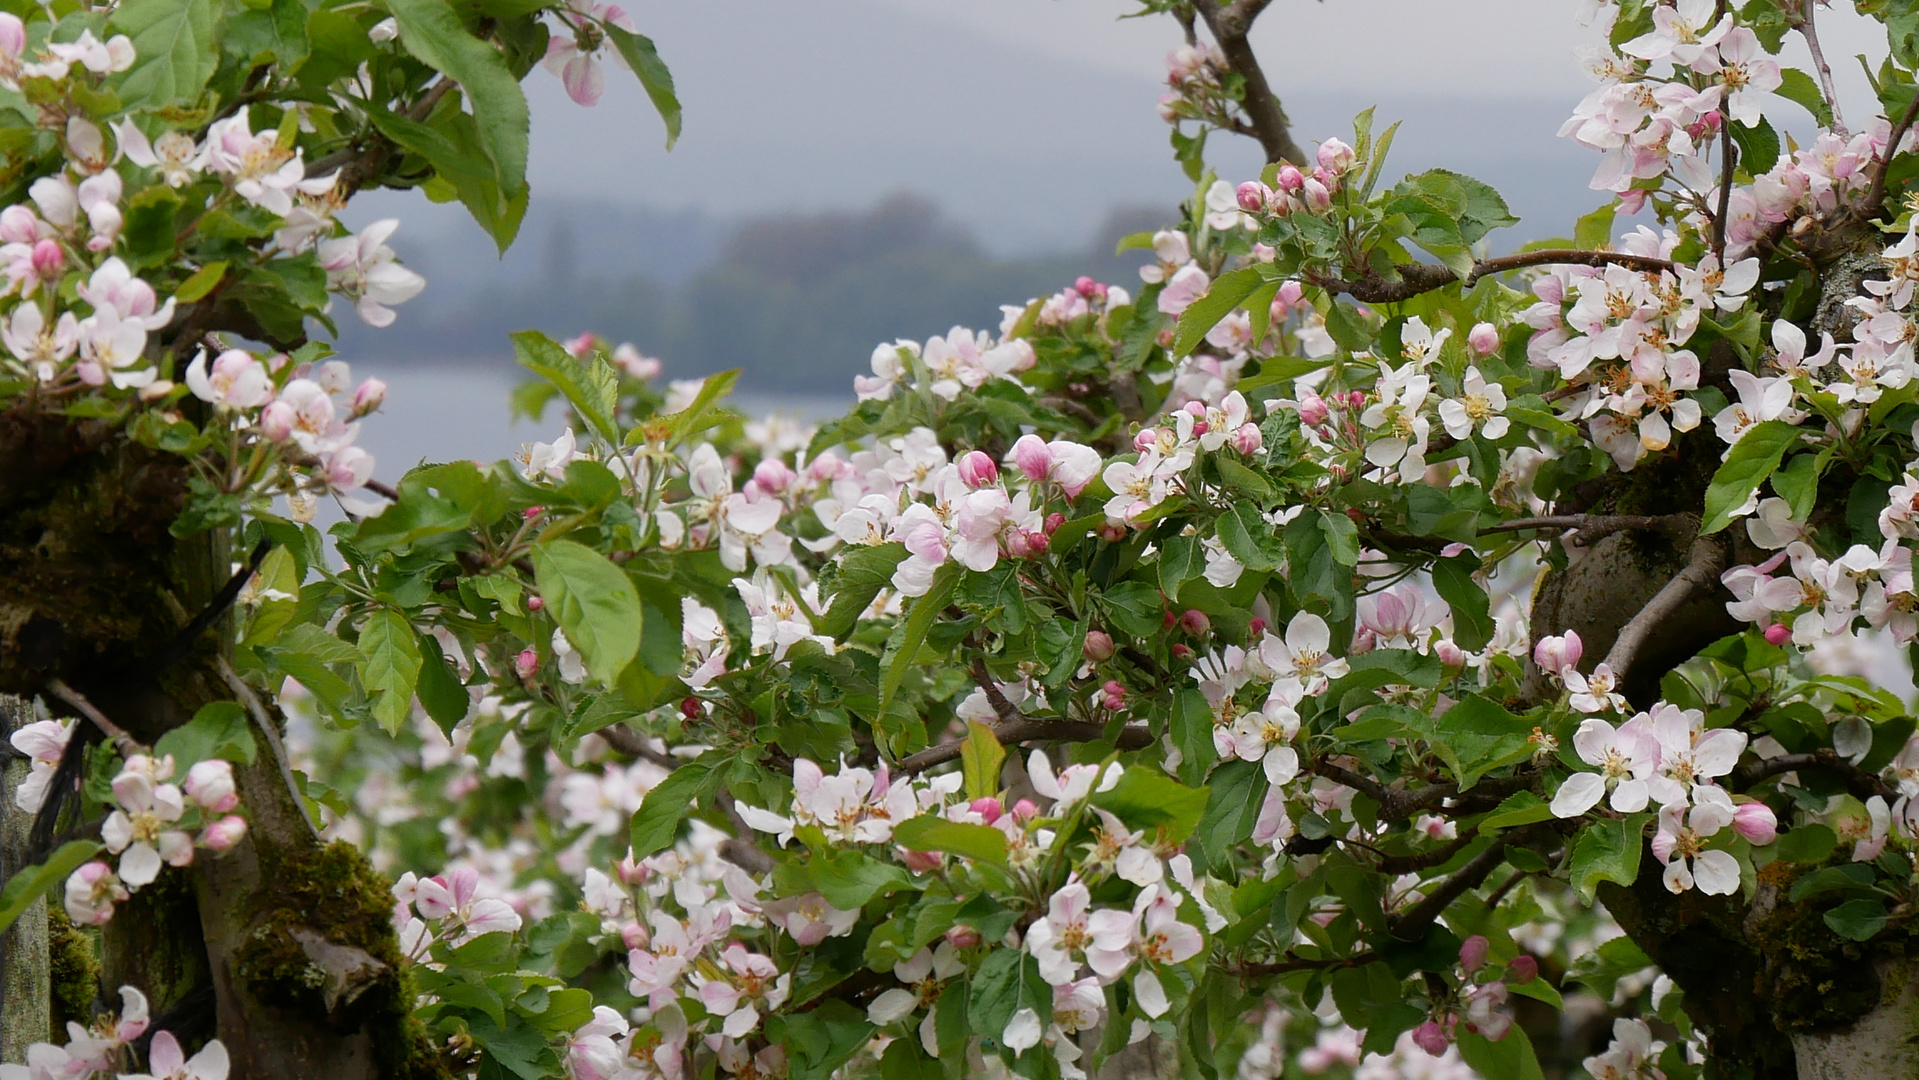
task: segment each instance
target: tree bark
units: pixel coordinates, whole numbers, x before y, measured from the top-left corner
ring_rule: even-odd
[[[201,851],[190,871],[169,870],[120,909],[103,934],[102,987],[110,994],[124,982],[149,994],[157,1022],[191,1043],[216,1034],[230,1050],[233,1080],[320,1076],[341,1080],[445,1075],[412,1015],[390,916],[389,884],[348,844],[321,845],[274,752],[275,740],[256,735],[259,754],[235,773],[249,835],[224,857]],[[69,420],[30,397],[0,412],[0,691],[31,695],[53,678],[64,679],[138,740],[149,744],[210,702],[234,697],[220,670],[225,630],[188,643],[175,642],[188,613],[200,611],[230,574],[225,536],[205,534],[179,541],[168,530],[183,506],[189,469],[186,459],[138,445],[109,423]],[[280,718],[261,709],[254,719],[278,726]]]
[[[1791,1034],[1799,1080],[1876,1080],[1919,1077],[1919,991],[1919,962],[1887,959],[1874,964],[1883,990],[1877,1004],[1854,1023],[1837,1029]]]
[[[42,898],[36,899],[0,938],[0,1061],[24,1061],[29,1044],[49,1039],[51,1031],[51,970],[47,903]],[[10,878],[22,866],[33,818],[14,804],[14,794],[32,771],[28,759],[9,757],[4,770],[4,784],[0,784],[0,875]],[[11,695],[0,695],[0,740],[9,739],[14,731],[35,719],[30,702]]]

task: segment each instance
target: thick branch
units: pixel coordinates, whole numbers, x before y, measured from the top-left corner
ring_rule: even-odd
[[[317,840],[321,837],[319,831],[314,825],[302,788],[293,773],[289,757],[278,729],[260,698],[238,673],[226,656],[216,655],[216,666],[223,680],[247,709],[268,745],[295,807],[301,811],[299,815]]]
[[[1516,834],[1509,839],[1497,839],[1486,849],[1437,886],[1413,907],[1389,921],[1390,933],[1403,940],[1416,940],[1422,937],[1443,912],[1464,893],[1480,885],[1504,860],[1507,844],[1520,842],[1520,835]]]
[[[1542,249],[1476,261],[1461,284],[1469,289],[1486,276],[1529,267],[1549,265],[1620,266],[1647,273],[1673,270],[1674,265],[1670,260],[1613,251],[1569,249]],[[1400,279],[1393,282],[1372,271],[1358,279],[1316,280],[1316,284],[1333,293],[1345,293],[1364,303],[1384,303],[1402,301],[1462,280],[1450,269],[1443,266],[1415,263],[1396,267]]]
[[[1196,6],[1231,68],[1244,82],[1244,99],[1241,103],[1269,162],[1288,161],[1304,165],[1308,160],[1290,134],[1289,122],[1276,95],[1272,91],[1247,37],[1254,20],[1271,0],[1239,0],[1223,5],[1210,0],[1199,0]]]
[[[1431,850],[1409,855],[1383,857],[1376,868],[1382,873],[1396,876],[1443,865],[1480,838],[1475,832],[1468,832],[1445,845]]]
[[[1261,977],[1301,970],[1325,970],[1363,966],[1379,959],[1378,954],[1365,950],[1350,957],[1316,958],[1296,957],[1289,951],[1282,960],[1271,962],[1234,964],[1221,967],[1225,973],[1241,977]]]
[[[1717,584],[1725,563],[1726,555],[1723,540],[1716,536],[1701,536],[1693,542],[1687,563],[1621,630],[1605,660],[1617,680],[1624,682],[1640,651],[1658,628],[1669,620],[1686,604],[1709,591]]]

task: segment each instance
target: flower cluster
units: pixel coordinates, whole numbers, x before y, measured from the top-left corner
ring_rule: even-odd
[[[69,916],[80,925],[101,925],[112,919],[115,905],[158,878],[164,864],[179,867],[193,863],[197,846],[222,855],[246,837],[247,820],[234,812],[240,803],[230,762],[209,758],[191,766],[181,786],[169,782],[176,768],[172,757],[135,754],[127,759],[111,784],[115,803],[100,832],[108,851],[118,856],[117,868],[103,860],[90,861],[76,869],[66,881],[64,906]]]
[[[212,1039],[189,1058],[172,1032],[161,1030],[148,1034],[151,1022],[147,997],[134,986],[120,987],[122,1007],[118,1015],[103,1013],[90,1028],[68,1021],[68,1041],[64,1046],[43,1042],[32,1043],[26,1050],[26,1064],[0,1064],[0,1080],[201,1080],[226,1080],[230,1070],[229,1054],[219,1039]],[[135,1044],[147,1035],[146,1071],[130,1071],[137,1068]]]

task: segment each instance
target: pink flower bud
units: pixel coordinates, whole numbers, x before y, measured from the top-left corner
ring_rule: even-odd
[[[945,935],[945,940],[955,948],[960,949],[970,948],[976,946],[980,943],[980,936],[976,929],[966,926],[957,925],[950,928]]]
[[[773,457],[761,461],[754,469],[753,480],[763,492],[774,495],[782,494],[798,478],[793,470],[783,462]]]
[[[545,604],[542,596],[535,594],[528,597],[527,602],[527,607],[530,612],[538,613],[544,609]]]
[[[1503,980],[1507,985],[1525,985],[1538,977],[1539,971],[1538,961],[1532,955],[1522,954],[1509,963],[1506,969]]]
[[[1253,246],[1253,255],[1258,262],[1265,263],[1271,263],[1275,261],[1277,253],[1275,249],[1263,243],[1256,242]],[[1280,305],[1276,298],[1274,304],[1276,308]],[[1284,311],[1280,311],[1280,318],[1284,318]]]
[[[621,938],[627,949],[634,950],[645,949],[650,943],[650,934],[645,926],[637,922],[630,922],[621,927]]]
[[[1361,655],[1369,653],[1377,648],[1377,633],[1372,629],[1363,625],[1356,630],[1350,648],[1350,652],[1355,655]]]
[[[1065,515],[1060,512],[1053,512],[1045,516],[1043,523],[1043,530],[1050,539],[1067,520]]]
[[[1542,670],[1555,675],[1577,666],[1583,656],[1583,644],[1576,631],[1568,630],[1564,635],[1544,637],[1535,644],[1534,661]]]
[[[544,513],[545,508],[542,506],[531,506],[522,511],[523,520],[531,520],[535,519]]]
[[[1206,614],[1196,609],[1188,609],[1181,614],[1179,620],[1182,629],[1189,634],[1196,636],[1201,636],[1210,632],[1210,619]]]
[[[1417,1027],[1412,1034],[1412,1041],[1429,1055],[1436,1057],[1444,1055],[1450,1045],[1450,1041],[1439,1024],[1429,1019]]]
[[[577,359],[585,359],[590,356],[600,343],[596,335],[590,332],[584,332],[579,335],[564,342],[563,347]]]
[[[294,408],[286,402],[277,400],[265,406],[259,421],[262,434],[272,442],[284,442],[290,439],[297,417]]]
[[[31,254],[31,262],[36,275],[43,280],[50,280],[58,277],[64,267],[65,255],[58,243],[51,239],[42,239],[34,243]]]
[[[1015,821],[1023,823],[1037,816],[1039,812],[1038,805],[1028,799],[1023,798],[1016,801],[1012,807],[1010,812]]]
[[[1305,181],[1303,197],[1308,209],[1314,212],[1323,212],[1329,209],[1331,204],[1331,194],[1329,189],[1317,179],[1313,178]]]
[[[1486,964],[1491,944],[1484,935],[1472,935],[1461,944],[1459,956],[1460,967],[1469,974],[1476,972]]]
[[[967,487],[977,488],[996,483],[999,476],[998,467],[988,455],[977,449],[963,455],[957,464],[958,474]],[[1044,461],[1040,465],[1040,476],[1033,476],[1027,469],[1025,460],[1020,463],[1021,471],[1031,479],[1042,479],[1050,467],[1050,456],[1041,445],[1039,455]]]
[[[1044,441],[1035,435],[1029,434],[1021,437],[1014,445],[1007,459],[1012,464],[1029,480],[1040,481],[1047,478],[1052,464],[1050,453]]]
[[[1304,175],[1295,165],[1286,164],[1281,166],[1277,172],[1276,181],[1279,190],[1296,193],[1302,190],[1305,180]]]
[[[1249,213],[1259,213],[1265,208],[1270,192],[1263,184],[1256,181],[1249,181],[1239,184],[1236,191],[1237,202],[1242,210]]]
[[[986,824],[993,824],[1004,812],[1004,808],[1000,798],[988,796],[973,800],[969,805],[970,810],[980,815]]]
[[[1254,617],[1249,622],[1249,634],[1256,639],[1260,637],[1265,633],[1267,626],[1266,620],[1259,617]]]
[[[1500,338],[1497,328],[1487,322],[1478,322],[1468,331],[1467,340],[1470,349],[1478,356],[1488,356],[1499,350]]]
[[[1087,276],[1080,276],[1075,280],[1074,288],[1081,296],[1089,300],[1104,297],[1108,291],[1107,286]]]
[[[216,853],[223,853],[230,850],[244,838],[247,832],[247,823],[245,819],[236,815],[228,815],[208,825],[203,831],[201,842]]]
[[[1775,623],[1770,625],[1764,630],[1763,635],[1766,641],[1773,646],[1783,646],[1792,640],[1792,632],[1790,628],[1781,623]]]
[[[1303,288],[1297,280],[1288,280],[1282,284],[1276,295],[1276,299],[1283,302],[1290,307],[1297,307],[1303,301]]]
[[[1107,711],[1116,712],[1124,708],[1126,700],[1126,691],[1124,686],[1115,680],[1108,680],[1101,689],[1101,704]]]
[[[645,884],[653,875],[653,869],[646,861],[634,861],[629,853],[616,864],[616,871],[622,883],[629,886],[637,886]]]
[[[1115,543],[1120,542],[1126,538],[1128,531],[1124,524],[1109,522],[1101,525],[1099,533],[1103,541]]]
[[[679,704],[679,710],[684,718],[691,720],[698,720],[702,718],[705,712],[704,703],[696,696],[689,695],[681,700]]]
[[[1314,393],[1308,392],[1301,399],[1298,409],[1301,423],[1309,427],[1316,428],[1324,424],[1330,416],[1330,409],[1325,400]]]
[[[353,415],[357,417],[366,415],[376,411],[381,407],[387,392],[387,386],[382,380],[375,378],[367,378],[354,391],[352,406]]]
[[[1190,660],[1194,654],[1191,648],[1183,644],[1176,643],[1171,646],[1170,651],[1171,656],[1176,660],[1181,662],[1185,662]]]
[[[1110,635],[1101,630],[1093,629],[1087,633],[1082,650],[1083,657],[1087,660],[1096,663],[1103,662],[1114,655],[1115,645]]]
[[[1138,452],[1144,452],[1156,445],[1160,433],[1157,428],[1145,428],[1135,434],[1133,441],[1133,449]]]
[[[1356,153],[1352,147],[1337,139],[1328,139],[1317,148],[1316,161],[1320,167],[1334,174],[1342,173],[1350,169],[1356,161]]]
[[[1433,645],[1433,653],[1447,669],[1456,669],[1465,667],[1467,659],[1465,651],[1451,639],[1442,639]]]
[[[539,660],[536,652],[530,648],[520,652],[516,657],[514,663],[516,674],[522,679],[529,679],[537,672],[539,665]]]
[[[926,852],[900,847],[898,851],[900,862],[911,871],[922,873],[930,873],[939,869],[943,862],[943,857],[937,852]]]
[[[1241,455],[1251,456],[1263,449],[1263,434],[1257,424],[1249,422],[1243,424],[1230,438],[1231,443]]]
[[[189,770],[183,785],[186,795],[202,807],[215,813],[225,813],[236,806],[239,800],[230,762],[220,759],[209,759],[197,763]]]
[[[1777,832],[1777,822],[1773,811],[1763,802],[1740,803],[1735,810],[1733,827],[1739,834],[1753,844],[1763,846],[1773,842]]]

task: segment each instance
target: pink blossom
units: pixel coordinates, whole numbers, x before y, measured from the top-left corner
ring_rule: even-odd
[[[234,848],[245,836],[249,828],[245,819],[236,815],[228,815],[206,826],[201,837],[201,842],[216,853],[223,853]]]
[[[607,36],[602,24],[616,26],[630,33],[634,29],[631,20],[620,6],[595,4],[590,0],[571,0],[567,5],[557,10],[558,18],[571,33],[555,33],[549,37],[547,53],[542,63],[548,71],[561,79],[568,94],[577,104],[590,107],[598,103],[604,92],[604,77],[597,56],[607,45]],[[615,55],[624,63],[623,56],[616,51]]]
[[[189,769],[183,785],[185,794],[201,807],[215,813],[225,813],[238,805],[239,799],[230,762],[222,759],[209,759],[197,763]]]

